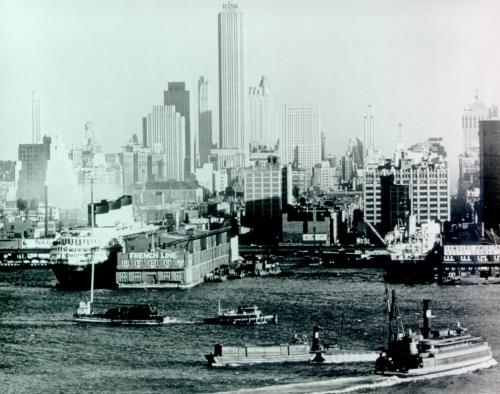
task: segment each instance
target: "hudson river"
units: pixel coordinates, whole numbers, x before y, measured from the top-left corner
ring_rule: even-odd
[[[179,322],[156,327],[118,327],[78,325],[70,321],[79,301],[88,298],[88,292],[69,292],[54,289],[55,279],[48,269],[0,273],[0,392],[5,393],[61,393],[78,392],[175,393],[246,392],[321,393],[367,392],[390,393],[500,393],[500,366],[469,373],[432,379],[410,380],[374,375],[372,364],[328,365],[276,364],[208,369],[203,355],[212,352],[214,343],[231,344],[288,343],[295,333],[311,335],[312,327],[318,323],[322,328],[320,343],[341,344],[345,349],[376,350],[383,344],[385,310],[382,272],[377,270],[332,270],[325,273],[310,271],[304,275],[281,278],[253,278],[201,285],[189,290],[148,291],[144,290],[96,290],[96,301],[120,303],[154,303]],[[435,318],[432,322],[435,327],[456,326],[457,321],[471,333],[485,337],[492,347],[495,358],[500,358],[500,285],[459,286],[441,287],[434,285],[405,286],[397,284],[396,289],[405,327],[417,329],[421,323],[421,300],[429,297]],[[279,325],[245,326],[209,326],[201,324],[202,318],[216,314],[218,299],[225,308],[256,304],[266,313],[278,313]],[[341,342],[342,314],[344,319]]]

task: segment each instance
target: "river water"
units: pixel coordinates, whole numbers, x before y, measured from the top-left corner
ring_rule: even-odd
[[[144,290],[96,290],[96,301],[123,303],[155,303],[178,322],[158,327],[118,327],[78,325],[70,321],[79,301],[88,297],[88,292],[59,291],[54,288],[55,279],[49,270],[31,270],[0,273],[0,393],[54,393],[85,392],[150,393],[154,392],[177,393],[246,392],[317,393],[370,392],[385,393],[500,393],[500,366],[462,374],[431,379],[410,380],[372,375],[372,364],[316,365],[275,364],[219,368],[208,368],[203,357],[219,342],[226,345],[289,342],[295,333],[311,335],[311,328],[318,323],[322,328],[321,342],[341,345],[347,349],[376,349],[383,344],[385,310],[382,272],[374,269],[358,270],[333,270],[327,271],[305,271],[300,275],[278,278],[249,278],[221,283],[203,284],[189,290],[148,291]],[[456,325],[457,320],[471,332],[487,338],[495,354],[500,359],[500,286],[494,285],[440,287],[436,285],[396,285],[398,301],[406,326],[416,329],[420,323],[421,299],[430,298],[435,316],[434,326]],[[279,325],[233,327],[201,324],[202,318],[216,314],[218,299],[224,308],[257,304],[264,312],[279,314]]]

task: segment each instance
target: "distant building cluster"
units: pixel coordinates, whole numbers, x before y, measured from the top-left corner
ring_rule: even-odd
[[[269,79],[263,74],[254,87],[245,83],[244,16],[237,4],[228,1],[218,15],[218,81],[211,81],[205,76],[199,76],[194,98],[184,81],[169,82],[163,93],[163,102],[152,104],[149,111],[138,121],[139,129],[121,141],[123,145],[116,153],[104,153],[95,128],[89,121],[84,125],[84,140],[66,152],[60,140],[42,135],[40,101],[34,93],[32,101],[32,143],[19,145],[18,162],[0,162],[0,201],[18,199],[44,201],[46,184],[49,190],[48,197],[56,206],[80,209],[91,200],[114,199],[121,195],[130,195],[139,211],[138,216],[150,218],[152,210],[160,211],[173,204],[195,205],[207,200],[216,204],[227,203],[228,211],[241,213],[241,223],[264,237],[283,238],[283,223],[294,227],[293,213],[283,222],[282,215],[326,200],[349,201],[351,206],[328,210],[332,224],[328,224],[328,240],[336,240],[342,222],[356,227],[359,217],[386,233],[400,225],[405,226],[411,215],[418,224],[447,221],[456,216],[461,221],[484,221],[491,225],[500,222],[496,216],[500,187],[496,182],[499,169],[498,111],[495,106],[486,107],[476,96],[474,102],[465,108],[462,116],[463,150],[459,158],[459,184],[456,205],[461,212],[453,217],[447,154],[440,138],[431,138],[408,147],[403,144],[401,123],[398,128],[400,136],[393,158],[387,159],[377,148],[374,109],[369,105],[360,121],[363,125],[362,138],[350,138],[343,155],[335,157],[328,155],[319,104],[308,101],[276,104]],[[213,94],[218,102],[218,133],[214,133]]]

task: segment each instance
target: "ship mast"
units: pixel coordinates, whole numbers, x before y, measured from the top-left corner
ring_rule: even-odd
[[[94,264],[93,247],[92,246],[91,253],[91,277],[90,298],[90,313],[92,313],[93,298],[94,288],[94,273],[95,269]],[[94,212],[93,191],[93,180],[92,176],[90,180],[91,182],[91,234],[93,238],[94,220]]]

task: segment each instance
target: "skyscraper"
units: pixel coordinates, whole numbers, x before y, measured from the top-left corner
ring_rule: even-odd
[[[177,113],[184,117],[185,127],[185,152],[184,175],[185,179],[191,174],[193,166],[192,162],[191,147],[190,120],[190,98],[189,91],[185,90],[185,82],[168,82],[168,91],[164,91],[164,105],[167,106],[174,105]]]
[[[482,209],[480,212],[480,221],[484,222],[486,229],[493,228],[497,229],[500,222],[500,120],[484,120],[479,121],[480,161],[480,198]]]
[[[255,167],[243,169],[245,208],[245,215],[242,220],[245,225],[253,229],[256,240],[265,240],[269,243],[276,242],[281,239],[282,229],[282,207],[283,189],[282,170],[276,157],[271,157],[265,161],[256,163]]]
[[[198,81],[198,106],[199,134],[198,138],[199,152],[199,165],[201,168],[204,164],[209,163],[209,157],[212,146],[212,112],[209,108],[208,87],[208,80],[201,76]]]
[[[480,185],[479,174],[480,170],[479,155],[479,139],[478,134],[480,120],[490,119],[497,116],[497,108],[494,106],[487,108],[485,104],[480,101],[476,94],[474,102],[468,105],[464,110],[462,117],[463,143],[463,152],[459,157],[459,173],[458,196],[463,208],[462,216],[463,220],[471,221],[474,219],[468,216],[467,212],[472,212],[477,208],[476,205],[480,198]]]
[[[164,155],[165,159],[163,163],[163,175],[166,180],[184,180],[184,165],[186,157],[185,140],[185,120],[172,104],[167,106],[153,106],[152,112],[148,116],[147,126],[148,134],[148,147],[160,146]]]
[[[218,15],[218,44],[219,76],[219,148],[231,148],[244,149],[246,144],[244,132],[244,64],[243,59],[244,55],[243,40],[243,14],[237,9],[239,5],[229,2],[223,5],[223,9]]]
[[[495,116],[497,116],[492,113],[497,111],[495,106],[493,106],[488,109],[485,104],[480,101],[476,93],[474,102],[468,105],[464,110],[462,117],[462,123],[464,143],[463,153],[468,154],[475,150],[476,152],[479,147],[479,140],[478,135],[479,125],[479,121]]]
[[[25,199],[29,200],[33,199],[39,202],[44,201],[45,186],[47,177],[47,168],[50,157],[50,150],[51,138],[44,135],[42,144],[20,144],[18,148],[18,160],[22,162],[19,174],[17,194],[17,198]]]
[[[310,170],[316,164],[321,162],[321,132],[319,106],[316,104],[285,104],[283,108],[282,117],[282,134],[280,140],[281,159],[284,165],[297,161],[297,164]]]
[[[248,134],[250,143],[257,143],[266,145],[270,148],[274,147],[278,138],[277,138],[275,130],[276,126],[276,116],[274,110],[274,104],[269,91],[269,85],[266,77],[262,76],[260,81],[258,87],[250,87],[249,92],[249,127]]]

